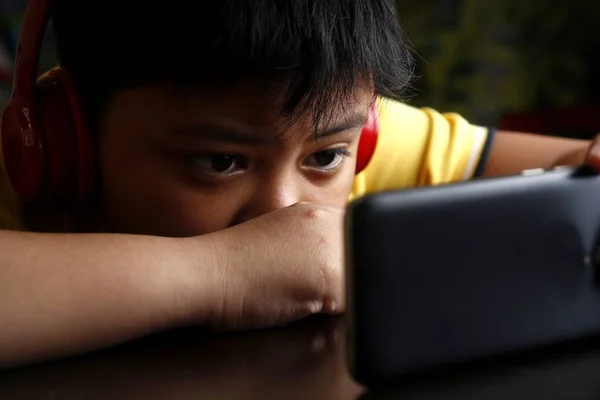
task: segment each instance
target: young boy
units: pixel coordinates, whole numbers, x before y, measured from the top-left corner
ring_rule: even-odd
[[[411,74],[410,53],[397,22],[392,0],[221,0],[197,11],[181,0],[139,7],[129,2],[64,0],[53,11],[60,62],[79,89],[94,144],[98,180],[93,196],[72,205],[63,200],[50,205],[18,201],[4,167],[0,169],[0,305],[0,366],[7,366],[89,351],[173,327],[202,324],[228,329],[265,327],[283,323],[315,313],[343,312],[342,214],[348,199],[376,191],[518,172],[527,168],[582,163],[590,143],[492,131],[471,125],[458,116],[414,109],[399,103]],[[374,101],[379,115],[379,140],[373,158],[364,173],[354,174],[359,135]]]

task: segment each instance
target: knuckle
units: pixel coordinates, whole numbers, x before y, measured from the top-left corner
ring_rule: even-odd
[[[328,296],[333,294],[337,292],[337,286],[341,284],[341,270],[335,263],[331,262],[323,262],[318,265],[316,276],[317,281],[322,290],[322,294]]]
[[[326,218],[328,214],[327,210],[321,207],[311,205],[303,208],[302,212],[302,216],[305,218],[312,220],[321,220]]]

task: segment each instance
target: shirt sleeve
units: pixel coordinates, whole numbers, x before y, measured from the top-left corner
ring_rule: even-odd
[[[351,199],[375,192],[401,189],[419,186],[434,185],[470,179],[482,173],[494,136],[494,130],[471,124],[458,114],[452,113],[443,114],[429,108],[415,108],[392,100],[382,99],[377,102],[380,114],[379,137],[374,155],[366,169],[355,178]]]

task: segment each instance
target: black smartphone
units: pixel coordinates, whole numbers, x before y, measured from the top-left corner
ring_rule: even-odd
[[[402,376],[569,340],[600,333],[600,293],[596,271],[598,239],[600,224],[600,177],[583,167],[527,171],[520,175],[368,195],[350,204],[346,216],[346,257],[349,363],[354,379],[368,386],[387,384]]]

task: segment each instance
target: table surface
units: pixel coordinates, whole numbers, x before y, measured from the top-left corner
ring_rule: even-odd
[[[358,400],[381,399],[483,399],[487,400],[508,399],[572,399],[583,400],[600,398],[600,340],[596,339],[510,358],[409,379],[398,383],[397,387],[383,392],[369,392],[352,381],[346,370],[344,325],[340,318],[314,318],[284,329],[220,335],[208,334],[196,329],[167,333],[104,351],[75,358],[0,372],[0,399],[215,399],[354,399]]]

